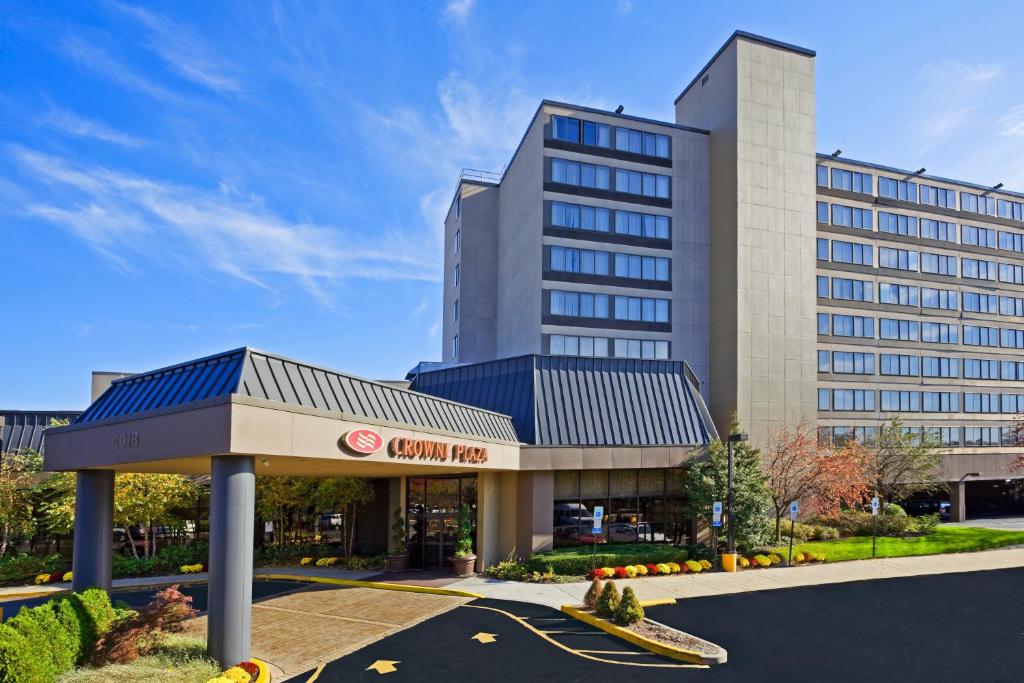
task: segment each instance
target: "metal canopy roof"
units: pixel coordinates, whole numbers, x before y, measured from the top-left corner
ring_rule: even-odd
[[[511,418],[506,415],[395,387],[303,363],[246,347],[117,380],[75,423],[82,424],[143,414],[232,394],[314,409],[503,441],[519,443]]]
[[[717,435],[702,398],[689,378],[686,363],[679,361],[667,361],[527,355],[511,358],[421,372],[413,378],[412,388],[417,391],[495,410],[511,415],[521,440],[528,444],[554,446],[614,446],[705,445]]]
[[[32,450],[42,454],[44,448],[44,432],[53,420],[74,422],[82,413],[77,411],[0,411],[0,453],[4,453],[25,450]]]

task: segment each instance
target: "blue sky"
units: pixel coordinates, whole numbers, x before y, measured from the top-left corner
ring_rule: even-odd
[[[1024,8],[1017,3],[868,3],[705,3],[619,1],[569,3],[454,0],[450,2],[282,3],[0,3],[0,316],[0,408],[78,409],[87,405],[90,370],[139,371],[246,344],[374,378],[399,377],[418,360],[440,357],[441,222],[461,167],[500,170],[543,97],[672,120],[674,97],[736,27],[817,50],[818,148],[860,158],[1024,191],[1024,51],[1019,50]]]

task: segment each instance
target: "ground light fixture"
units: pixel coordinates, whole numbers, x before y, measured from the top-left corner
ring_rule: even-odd
[[[727,513],[728,517],[727,540],[727,551],[723,559],[722,567],[728,571],[735,571],[737,560],[735,550],[733,509],[733,444],[748,441],[749,437],[748,433],[733,433],[728,436],[727,441]]]

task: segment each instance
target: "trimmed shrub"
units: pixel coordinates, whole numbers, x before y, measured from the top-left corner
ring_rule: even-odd
[[[50,683],[55,678],[56,672],[40,670],[33,659],[31,653],[34,647],[20,631],[16,629],[8,623],[0,624],[0,679],[8,683]],[[50,678],[45,678],[48,673]]]
[[[617,588],[614,582],[609,579],[605,584],[597,600],[596,606],[598,615],[607,618],[613,618],[620,601],[620,596]]]
[[[674,546],[653,544],[646,546],[625,545],[620,551],[613,546],[599,547],[595,556],[592,546],[582,546],[562,549],[532,555],[524,564],[530,571],[543,571],[547,566],[551,567],[556,575],[569,576],[582,576],[588,574],[595,561],[597,566],[620,567],[631,565],[666,562],[683,563],[689,556],[686,550]]]
[[[631,587],[626,587],[623,592],[622,597],[617,606],[614,613],[614,618],[616,622],[625,625],[630,625],[638,622],[644,619],[644,610]]]
[[[602,591],[604,583],[601,579],[594,577],[588,590],[584,597],[583,602],[584,606],[591,609],[596,609],[598,599]]]
[[[52,554],[43,557],[23,553],[15,555],[9,555],[0,560],[0,583],[5,584],[21,583],[33,579],[36,575],[55,572],[65,565],[65,561],[59,554]]]
[[[888,515],[901,516],[907,516],[907,514],[903,507],[896,503],[886,503],[884,506],[884,514]]]
[[[837,540],[840,535],[837,528],[826,526],[813,526],[812,534],[810,540],[818,541]]]

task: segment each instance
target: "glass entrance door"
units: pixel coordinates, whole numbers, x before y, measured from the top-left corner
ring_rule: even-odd
[[[445,566],[453,553],[458,531],[458,518],[461,504],[469,506],[475,551],[476,535],[477,481],[476,475],[465,475],[454,477],[408,477],[407,482],[407,546],[411,568],[432,569]]]

